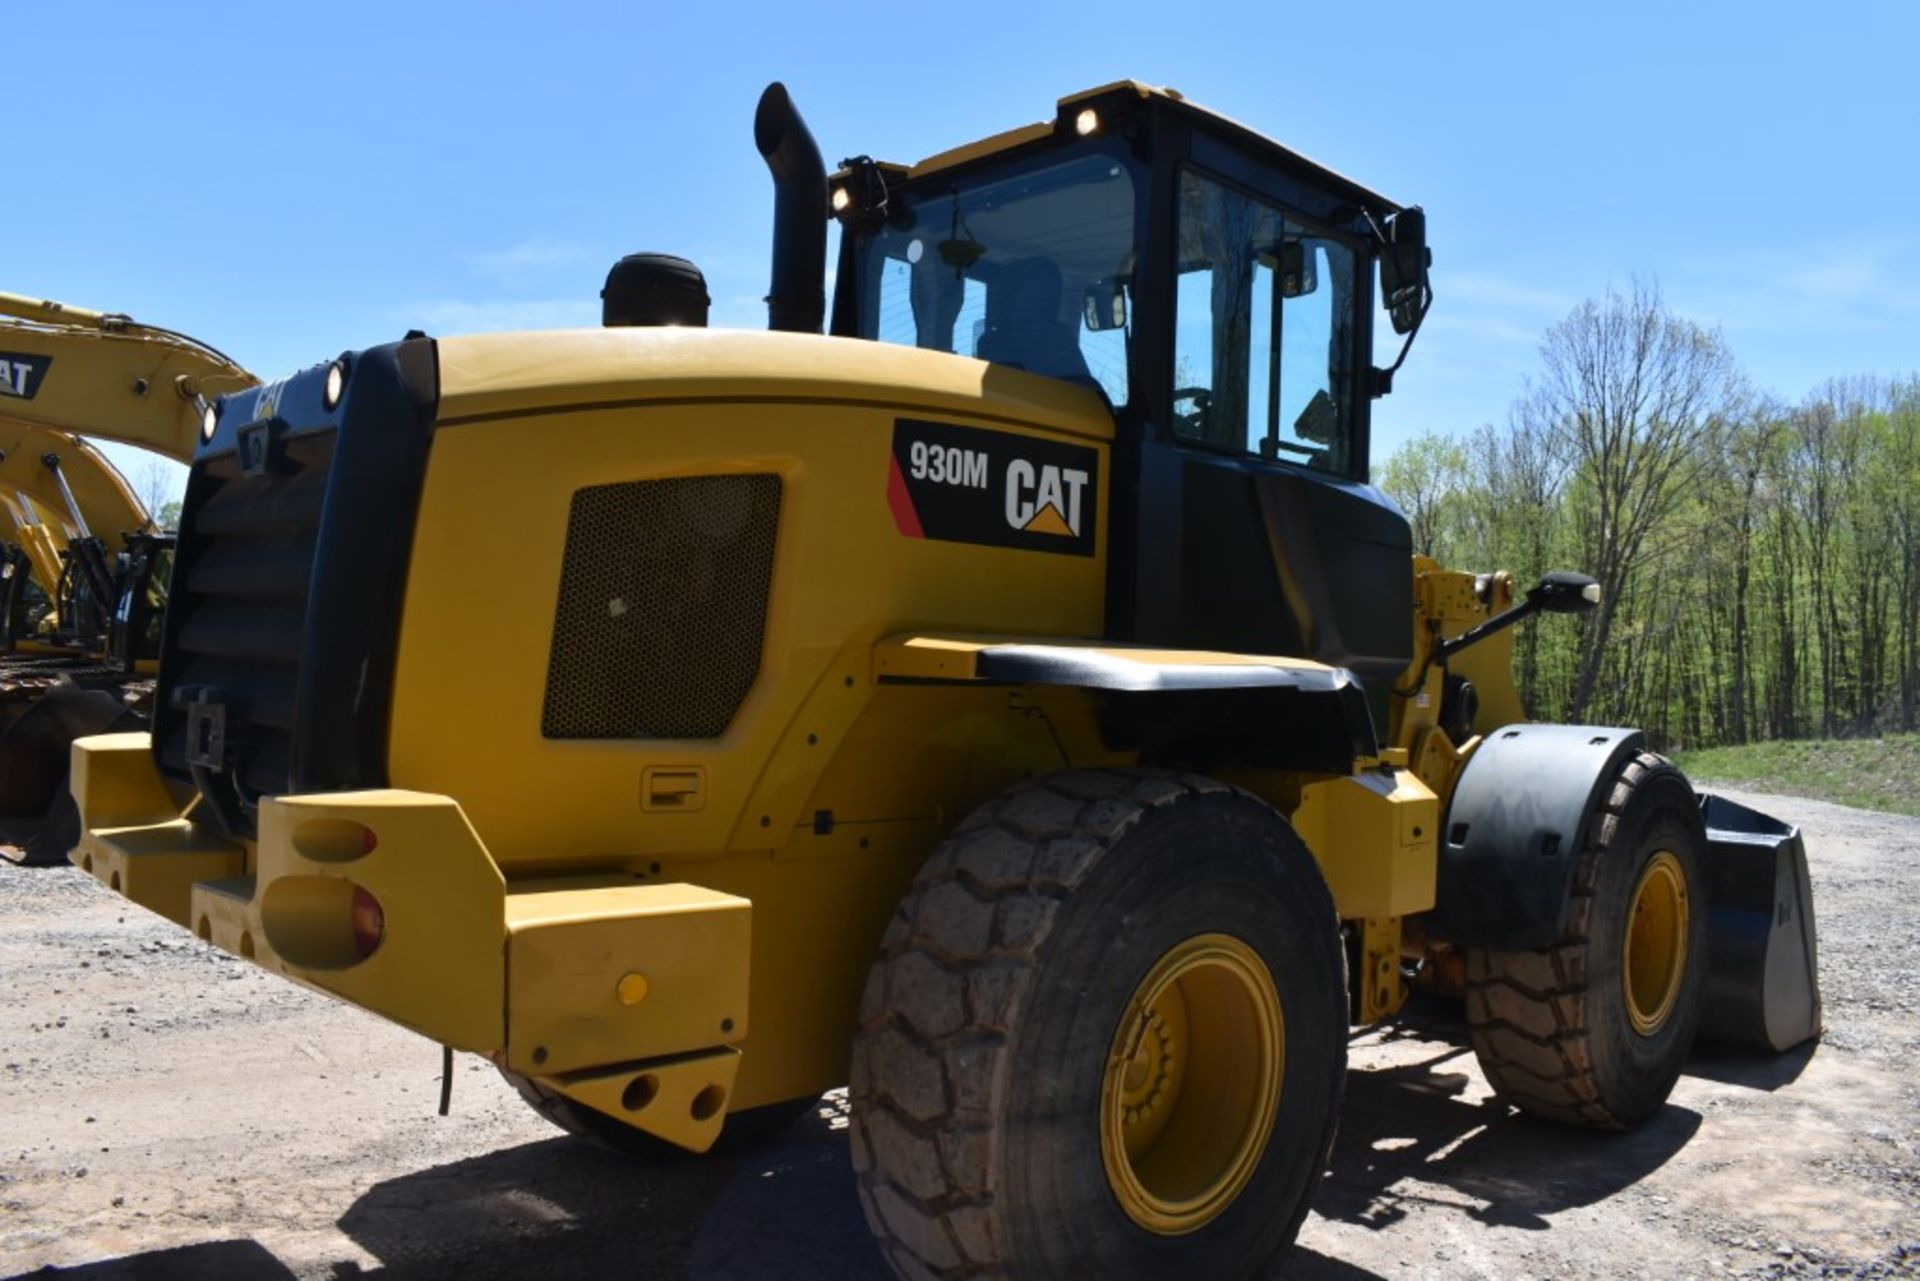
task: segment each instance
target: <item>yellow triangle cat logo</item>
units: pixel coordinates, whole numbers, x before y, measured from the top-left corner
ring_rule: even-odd
[[[1049,503],[1040,507],[1032,518],[1024,527],[1025,532],[1040,533],[1069,537],[1073,537],[1073,532],[1058,508]]]

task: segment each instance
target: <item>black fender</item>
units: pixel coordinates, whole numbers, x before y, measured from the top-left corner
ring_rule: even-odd
[[[1439,847],[1435,906],[1427,920],[1432,934],[1459,945],[1510,950],[1546,947],[1564,932],[1576,859],[1586,844],[1590,825],[1623,761],[1644,748],[1643,732],[1629,728],[1525,723],[1504,727],[1487,736],[1469,759],[1449,801]]]
[[[1206,656],[1049,645],[992,646],[980,652],[976,667],[982,679],[1029,685],[1054,685],[1099,691],[1102,695],[1101,732],[1108,747],[1141,752],[1143,760],[1201,769],[1229,763],[1345,775],[1357,757],[1377,756],[1378,743],[1364,689],[1348,669],[1287,660],[1208,662]]]
[[[1143,761],[1202,769],[1217,764],[1264,767],[1343,775],[1352,771],[1356,758],[1378,757],[1379,746],[1365,690],[1350,670],[1309,660],[1045,638],[1021,640],[918,633],[892,638],[876,646],[876,673],[880,684],[986,683],[1033,688],[1057,687],[1090,691],[1099,698],[1099,731],[1108,748],[1139,752]]]

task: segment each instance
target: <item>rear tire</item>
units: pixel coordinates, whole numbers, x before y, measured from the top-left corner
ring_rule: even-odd
[[[901,1276],[1138,1277],[1255,1275],[1293,1242],[1328,1159],[1344,1079],[1347,1023],[1344,953],[1332,899],[1308,851],[1281,816],[1255,797],[1196,775],[1130,770],[1069,772],[1018,787],[981,806],[928,859],[889,925],[863,996],[850,1082],[852,1152],[861,1204],[889,1262]]]
[[[1469,950],[1466,1009],[1473,1046],[1487,1079],[1502,1098],[1529,1114],[1585,1128],[1617,1131],[1638,1124],[1663,1107],[1690,1052],[1702,1013],[1708,974],[1706,942],[1708,919],[1705,836],[1696,799],[1682,772],[1661,757],[1642,752],[1624,764],[1614,781],[1575,870],[1567,924],[1561,938],[1547,948],[1524,951]]]
[[[76,801],[66,787],[66,781],[63,777],[61,787],[42,822],[35,826],[23,845],[21,862],[23,866],[62,866],[69,864],[69,855],[80,841],[80,818]]]
[[[819,1096],[810,1096],[744,1110],[728,1115],[719,1138],[707,1153],[694,1153],[660,1139],[618,1119],[547,1088],[533,1078],[501,1069],[501,1074],[532,1109],[567,1134],[588,1140],[604,1149],[632,1158],[658,1162],[685,1161],[707,1156],[740,1155],[777,1140],[786,1131],[819,1106]]]

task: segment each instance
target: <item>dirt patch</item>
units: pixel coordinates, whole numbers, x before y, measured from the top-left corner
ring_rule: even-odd
[[[11,1271],[91,1278],[494,1277],[541,1275],[882,1277],[855,1200],[838,1094],[775,1145],[750,1157],[636,1164],[554,1135],[481,1060],[458,1058],[451,1117],[437,1117],[439,1050],[409,1032],[259,971],[128,905],[74,870],[0,866],[0,1257]],[[1450,1008],[1423,1004],[1394,1025],[1358,1035],[1333,1166],[1285,1275],[1298,1278],[1920,1276],[1920,996],[1920,821],[1794,799],[1741,798],[1806,827],[1816,886],[1829,1034],[1823,1043],[1776,1059],[1699,1055],[1666,1109],[1634,1134],[1593,1137],[1523,1120],[1491,1098]]]

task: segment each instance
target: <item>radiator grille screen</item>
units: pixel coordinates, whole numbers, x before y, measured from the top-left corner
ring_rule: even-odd
[[[754,682],[761,658],[781,495],[779,476],[755,474],[642,481],[590,487],[575,492],[571,503],[543,715],[543,736],[556,739],[713,738],[723,733]]]

